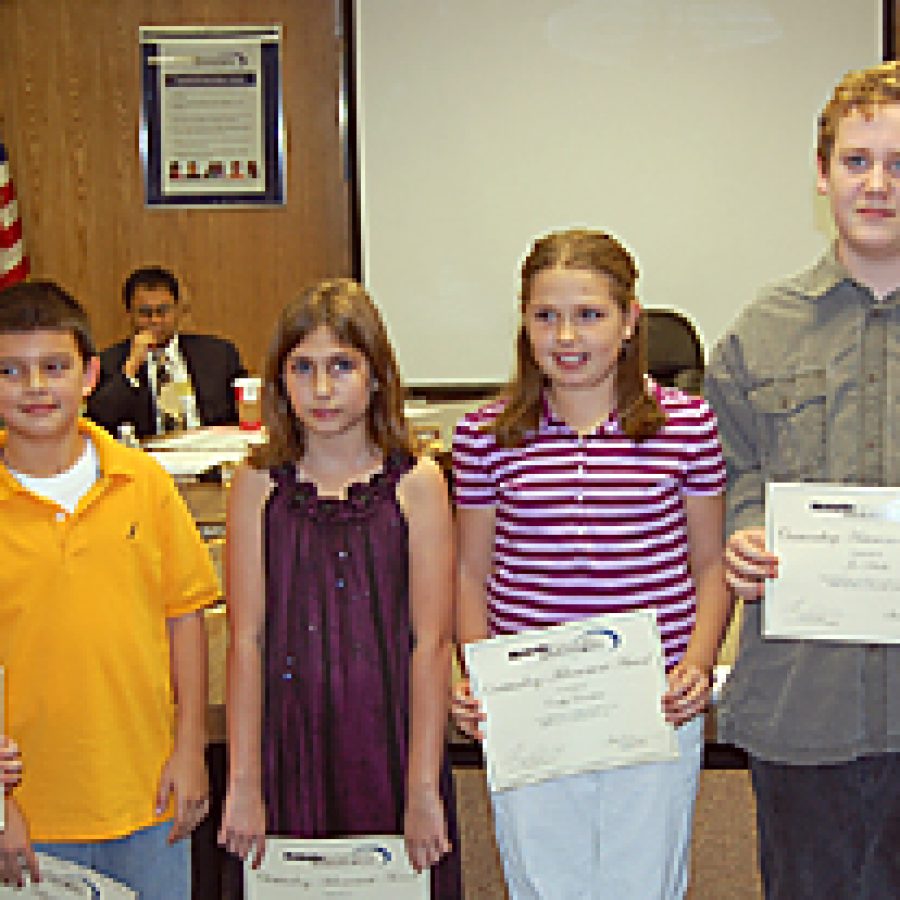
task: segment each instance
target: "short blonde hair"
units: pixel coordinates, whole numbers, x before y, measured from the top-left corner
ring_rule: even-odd
[[[836,87],[832,96],[824,108],[818,120],[817,155],[822,171],[827,173],[839,122],[852,112],[858,111],[870,119],[877,107],[900,103],[900,62],[893,60],[871,68],[847,73]]]

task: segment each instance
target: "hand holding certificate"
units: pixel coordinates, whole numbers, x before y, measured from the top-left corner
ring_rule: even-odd
[[[660,702],[665,689],[663,654],[653,610],[641,610],[630,613],[595,617],[557,626],[467,644],[465,654],[472,690],[486,712],[484,748],[489,785],[496,791],[571,774],[678,757],[674,728],[665,722]]]
[[[763,615],[763,634],[768,637],[871,643],[900,643],[900,487],[862,487],[806,483],[788,484],[772,483],[767,486],[766,509],[767,546],[779,557],[779,576],[767,583]]]
[[[367,836],[350,838],[312,840],[268,838],[266,855],[260,868],[256,869],[245,863],[245,895],[248,900],[279,900],[283,898],[307,898],[351,897],[357,900],[427,900],[430,894],[429,873],[416,873],[410,865],[403,838],[396,836]]]
[[[38,884],[28,883],[22,889],[0,885],[0,898],[22,898],[42,898],[42,900],[68,900],[76,898],[87,900],[137,900],[137,894],[120,883],[86,868],[40,852],[38,856],[41,880]]]

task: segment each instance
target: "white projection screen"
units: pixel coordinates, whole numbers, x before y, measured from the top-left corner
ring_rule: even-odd
[[[695,320],[708,348],[761,285],[807,265],[831,236],[827,208],[816,194],[813,146],[816,115],[841,74],[881,60],[881,0],[355,0],[353,11],[358,177],[363,278],[386,317],[406,381],[412,386],[485,384],[509,377],[517,318],[517,268],[533,237],[559,227],[590,226],[614,232],[636,254],[641,271],[639,291],[645,306],[679,307]]]

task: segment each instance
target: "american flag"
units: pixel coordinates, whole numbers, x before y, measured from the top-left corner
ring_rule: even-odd
[[[24,251],[21,224],[13,184],[10,176],[7,153],[4,145],[0,141],[0,290],[24,279],[29,273],[29,261]]]

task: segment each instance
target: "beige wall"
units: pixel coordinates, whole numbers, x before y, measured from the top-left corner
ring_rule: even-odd
[[[121,280],[137,264],[158,263],[171,267],[182,281],[192,308],[192,326],[233,337],[253,369],[258,365],[277,311],[301,286],[316,277],[350,272],[350,243],[347,187],[344,180],[337,111],[341,42],[335,33],[335,0],[0,0],[0,134],[10,153],[33,272],[58,278],[89,308],[101,347],[122,336],[127,327],[120,301]],[[137,145],[139,90],[138,26],[144,24],[269,24],[284,25],[283,70],[284,111],[288,137],[287,206],[281,209],[246,211],[145,209]]]
[[[127,326],[120,300],[122,279],[135,265],[158,263],[172,268],[185,286],[195,329],[222,333],[234,339],[253,369],[264,349],[277,311],[305,283],[322,275],[350,273],[348,192],[343,178],[337,106],[341,43],[335,32],[335,0],[0,0],[0,134],[10,154],[33,273],[58,278],[90,311],[101,347],[124,335]],[[283,24],[283,88],[288,154],[286,207],[266,210],[146,210],[137,146],[140,88],[138,27],[144,24]]]

